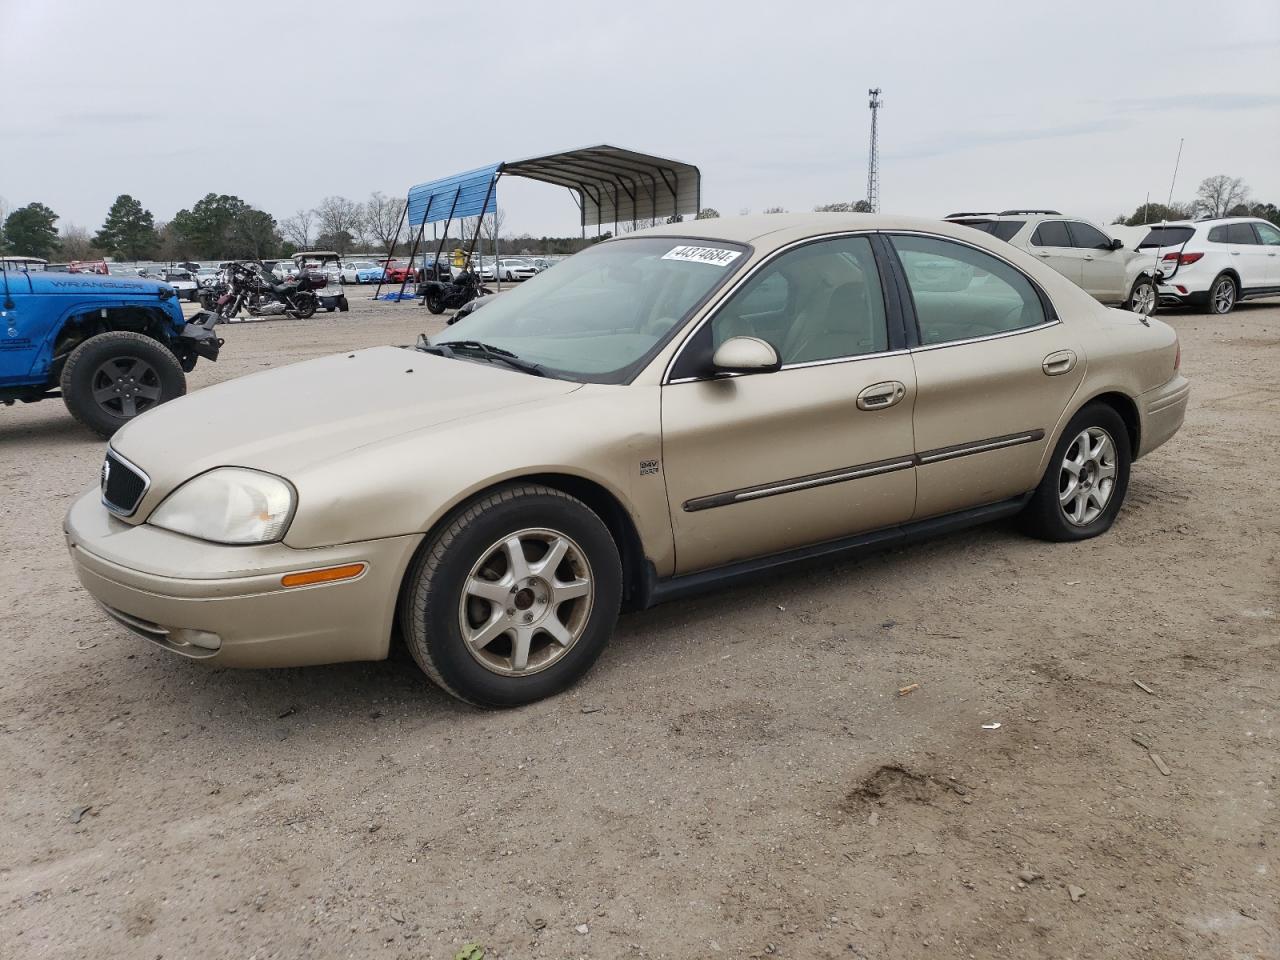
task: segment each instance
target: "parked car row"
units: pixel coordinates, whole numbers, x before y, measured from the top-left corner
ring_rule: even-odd
[[[1242,299],[1280,294],[1280,229],[1262,219],[1247,217],[1217,218],[1146,225],[1138,230],[1136,244],[1130,228],[1104,228],[1085,219],[1065,216],[1056,209],[953,213],[945,219],[984,231],[1038,258],[1104,304],[1121,306],[1143,315],[1149,315],[1160,305],[1190,305],[1224,316]]]

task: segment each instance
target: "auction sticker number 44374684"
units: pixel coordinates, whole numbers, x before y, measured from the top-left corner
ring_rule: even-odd
[[[741,255],[741,251],[710,247],[689,245],[682,245],[674,248],[663,256],[662,260],[670,260],[701,263],[722,267],[726,266]]]

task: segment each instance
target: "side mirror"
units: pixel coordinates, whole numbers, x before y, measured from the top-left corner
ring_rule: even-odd
[[[1110,243],[1108,248],[1112,251],[1124,249],[1124,242],[1117,238],[1113,238]]]
[[[716,374],[746,374],[765,373],[777,371],[782,365],[777,352],[771,344],[762,339],[746,336],[736,336],[727,340],[717,348],[712,358],[712,364]]]

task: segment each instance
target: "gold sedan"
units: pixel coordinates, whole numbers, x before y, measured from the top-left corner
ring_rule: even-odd
[[[1189,392],[1174,331],[1157,320],[1106,307],[1021,251],[961,225],[880,216],[817,214],[711,220],[665,226],[596,245],[476,310],[433,341],[318,359],[215,386],[156,409],[125,426],[110,442],[99,485],[72,505],[64,526],[80,581],[119,623],[174,653],[216,665],[261,667],[384,658],[398,633],[428,676],[455,696],[489,706],[513,706],[554,694],[583,676],[607,644],[619,613],[790,564],[875,549],[1015,514],[1028,534],[1052,540],[1079,540],[1106,532],[1122,506],[1132,462],[1173,437],[1183,420]]]

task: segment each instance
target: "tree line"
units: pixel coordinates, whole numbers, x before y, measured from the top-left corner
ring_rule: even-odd
[[[71,223],[58,228],[59,215],[43,203],[34,202],[10,211],[0,197],[0,253],[36,256],[46,259],[87,260],[109,257],[123,261],[168,260],[270,259],[306,249],[330,249],[344,256],[353,251],[378,251],[389,256],[410,252],[414,231],[402,227],[405,199],[374,191],[364,202],[329,195],[313,208],[301,209],[280,221],[233,195],[208,193],[189,208],[180,209],[168,222],[158,222],[142,202],[125,193],[114,200],[100,229],[94,233]],[[1280,211],[1274,203],[1252,201],[1252,191],[1241,178],[1220,174],[1202,180],[1192,200],[1169,204],[1150,202],[1139,205],[1131,214],[1117,216],[1112,223],[1132,226],[1199,217],[1255,216],[1280,225]],[[487,216],[477,225],[486,249],[496,235],[505,249],[520,253],[571,254],[614,233],[610,231],[586,238],[503,234],[505,215],[501,208]],[[817,212],[871,212],[867,200],[821,204],[812,208]],[[459,236],[444,239],[447,249],[468,242],[478,228],[474,217],[457,223]],[[661,220],[646,220],[617,225],[618,233],[654,225]],[[696,214],[698,219],[718,217],[720,212],[708,207]],[[770,206],[763,213],[784,213],[784,207]]]
[[[1203,179],[1198,186],[1195,197],[1188,201],[1176,201],[1172,203],[1144,202],[1128,215],[1120,214],[1111,222],[1116,225],[1138,226],[1166,221],[1231,217],[1256,217],[1280,226],[1280,210],[1275,203],[1253,201],[1251,188],[1241,178],[1220,174]]]

